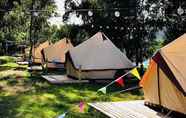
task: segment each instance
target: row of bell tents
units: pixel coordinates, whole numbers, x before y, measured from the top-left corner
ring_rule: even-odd
[[[66,54],[69,50],[69,49],[73,47],[73,46],[70,41],[69,39],[65,38],[53,44],[48,41],[45,41],[45,42],[35,46],[32,49],[32,63],[37,65],[41,64],[44,65],[44,63],[47,67],[48,68],[54,68],[52,69],[59,68],[64,68],[64,64],[66,59]]]
[[[105,35],[104,33],[100,32],[99,32],[87,40],[80,44],[75,47],[73,47],[73,46],[69,39],[63,39],[53,44],[51,44],[47,41],[34,48],[33,47],[32,56],[32,61],[33,63],[46,64],[47,68],[62,68],[66,67],[67,75],[75,78],[82,79],[113,79],[115,74],[117,70],[122,69],[126,70],[134,67],[132,63]]]
[[[42,52],[44,62],[46,62],[47,66],[47,68],[64,68],[64,65],[66,61],[66,54],[69,50],[69,49],[73,48],[73,46],[69,39],[65,38],[57,42],[56,43],[49,46],[43,49]]]
[[[149,66],[142,79],[140,82],[140,86],[143,88],[145,101],[146,104],[151,104],[160,106],[170,110],[178,112],[186,115],[186,68],[185,70],[186,64],[186,52],[185,54],[186,46],[186,33],[180,37],[174,41],[162,48],[154,54],[150,61]],[[69,43],[66,49],[63,49],[63,57],[59,55],[62,53],[55,53],[55,51],[48,51],[45,52],[46,49],[50,49],[49,43],[45,42],[44,44],[41,44],[41,47],[35,50],[40,50],[40,53],[36,53],[42,58],[41,50],[43,49],[45,55],[50,52],[50,56],[44,58],[52,62],[58,56],[62,58],[61,62],[66,64],[67,75],[74,77],[83,79],[88,78],[92,79],[105,78],[113,78],[115,74],[118,69],[130,69],[134,67],[131,61],[101,32],[99,32],[89,39],[85,41],[81,44],[75,47],[73,47],[69,40],[63,42]],[[56,54],[56,57],[51,55]],[[59,48],[55,48],[56,50]]]

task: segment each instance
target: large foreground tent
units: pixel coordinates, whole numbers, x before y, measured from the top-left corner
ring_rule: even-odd
[[[69,39],[65,38],[57,42],[56,43],[49,46],[43,49],[43,54],[44,60],[47,66],[47,68],[64,68],[64,64],[66,60],[66,55],[65,57],[66,53],[70,50],[69,49],[73,47],[73,46]]]
[[[186,114],[186,34],[185,34],[180,37],[174,41],[159,50],[152,58],[150,62],[149,68],[147,70],[143,78],[139,84],[143,87],[145,99],[146,103],[154,104],[160,106],[161,106],[170,110]]]
[[[33,46],[32,51],[32,62],[36,64],[41,64],[42,63],[42,59],[43,59],[41,51],[45,48],[49,46],[49,42],[47,41],[38,45]]]
[[[129,69],[133,67],[133,65],[131,61],[111,42],[103,33],[99,32],[93,36],[79,45],[69,50],[67,54],[67,59],[66,63],[67,75],[73,77],[81,79],[113,79],[113,78],[115,74],[118,69]]]

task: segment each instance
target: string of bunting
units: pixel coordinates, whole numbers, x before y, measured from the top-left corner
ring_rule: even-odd
[[[97,92],[101,92],[105,94],[107,93],[107,87],[113,84],[114,83],[116,83],[122,87],[124,86],[124,80],[123,79],[126,75],[131,74],[136,77],[136,78],[140,80],[141,78],[137,69],[137,67],[134,68],[123,75],[118,78],[107,85],[99,89]],[[148,64],[148,60],[146,61],[145,61],[142,63],[144,66],[146,68]]]
[[[106,88],[112,84],[116,82],[117,83],[121,86],[123,87],[124,86],[124,82],[123,77],[124,77],[129,74],[130,74],[130,73],[136,77],[136,78],[141,79],[141,78],[138,72],[137,67],[134,68],[128,72],[118,78],[110,83],[104,87],[102,87],[102,88],[97,91],[99,91],[105,94],[106,94]],[[79,109],[80,112],[84,112],[85,106],[86,103],[84,101],[80,101],[78,105]],[[69,110],[67,111],[62,114],[57,117],[59,118],[65,118],[66,116],[70,111]],[[120,91],[121,92],[133,89],[138,88],[137,86],[124,90]],[[146,68],[148,64],[148,61],[144,61],[146,62],[143,62],[144,67]]]
[[[138,72],[137,67],[135,67],[135,68],[121,76],[107,85],[99,89],[98,92],[101,92],[105,94],[107,93],[106,90],[107,92],[107,87],[113,84],[114,83],[116,83],[123,87],[124,85],[124,80],[123,79],[126,75],[131,74],[133,75],[140,80],[141,78]]]

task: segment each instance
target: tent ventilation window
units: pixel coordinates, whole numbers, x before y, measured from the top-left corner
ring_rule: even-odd
[[[69,42],[66,38],[66,42],[68,45]]]
[[[102,34],[103,40],[104,41],[108,39],[103,35]]]

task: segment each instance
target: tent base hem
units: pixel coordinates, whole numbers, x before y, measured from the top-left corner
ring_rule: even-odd
[[[95,78],[97,79],[93,78],[80,78],[83,80],[91,80],[89,81],[94,80],[114,80],[114,78]],[[67,75],[67,76],[76,80],[78,80],[80,79],[72,75]]]
[[[172,111],[171,115],[172,114],[177,117],[182,117],[180,118],[185,117],[186,117],[186,114],[184,114],[180,112],[172,110],[169,109],[160,105],[156,104],[146,101],[144,102],[145,106],[147,106],[157,111],[164,112],[165,113],[171,111]]]
[[[61,70],[61,69],[65,70],[65,64],[63,63],[59,63],[55,64],[51,63],[46,64],[49,65],[45,68],[48,69],[55,69],[59,70],[57,69]]]

